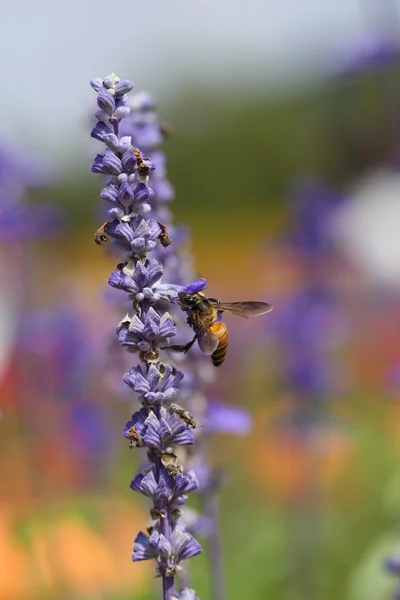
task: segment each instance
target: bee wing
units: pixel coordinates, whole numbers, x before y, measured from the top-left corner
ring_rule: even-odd
[[[216,349],[218,345],[218,338],[212,333],[208,327],[200,327],[197,334],[197,338],[200,349],[207,355],[212,355]]]
[[[223,303],[219,303],[215,306],[218,310],[230,312],[235,315],[247,318],[252,317],[259,316],[267,313],[271,311],[273,307],[269,304],[265,302],[251,301],[247,301],[243,302]]]

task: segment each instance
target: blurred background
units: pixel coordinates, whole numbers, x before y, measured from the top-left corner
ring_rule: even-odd
[[[148,522],[147,506],[128,489],[137,465],[135,452],[129,452],[120,433],[134,405],[119,382],[125,368],[110,336],[121,315],[111,302],[105,284],[116,260],[93,243],[93,233],[101,223],[100,178],[90,173],[91,160],[100,147],[90,136],[96,98],[87,81],[114,72],[156,95],[162,118],[172,127],[165,148],[169,178],[177,193],[172,209],[177,222],[190,226],[199,276],[207,277],[210,295],[225,301],[256,299],[273,303],[274,312],[253,322],[227,317],[230,336],[229,353],[209,396],[249,411],[253,425],[247,436],[213,436],[212,461],[226,472],[221,504],[223,558],[228,599],[269,598],[276,600],[390,600],[399,583],[384,567],[385,558],[395,555],[400,543],[400,9],[397,0],[337,0],[333,3],[249,0],[245,3],[154,0],[151,5],[136,1],[56,4],[40,0],[10,3],[3,9],[0,40],[3,80],[0,127],[0,599],[147,599],[155,597],[152,565],[131,563],[132,539]],[[200,598],[210,598],[207,554],[191,560],[192,584]]]

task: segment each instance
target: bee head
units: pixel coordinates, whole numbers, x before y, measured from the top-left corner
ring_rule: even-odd
[[[199,302],[200,298],[199,299],[199,294],[190,294],[183,292],[178,292],[178,296],[180,301],[182,305],[186,305],[187,307],[192,308],[196,306]]]

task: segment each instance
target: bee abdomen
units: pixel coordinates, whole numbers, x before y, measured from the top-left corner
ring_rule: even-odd
[[[221,365],[225,359],[227,353],[228,347],[228,332],[226,326],[222,322],[218,322],[213,324],[210,328],[212,332],[219,340],[218,345],[211,357],[213,364],[217,367]]]

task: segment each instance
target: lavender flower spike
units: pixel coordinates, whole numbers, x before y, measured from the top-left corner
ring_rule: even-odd
[[[120,124],[130,113],[127,97],[134,84],[113,74],[103,79],[95,79],[90,82],[97,95],[97,121],[91,135],[104,144],[103,153],[96,155],[92,165],[92,172],[106,175],[108,179],[100,195],[110,205],[108,222],[104,224],[94,238],[99,243],[104,241],[107,235],[116,240],[124,254],[123,260],[110,275],[108,284],[128,294],[132,309],[117,325],[117,334],[120,343],[141,362],[133,367],[122,377],[142,406],[125,426],[123,433],[132,448],[147,447],[148,465],[131,481],[131,489],[147,497],[152,503],[150,513],[153,523],[147,534],[139,531],[133,545],[132,561],[155,560],[157,573],[163,581],[163,600],[183,599],[196,600],[195,591],[188,589],[175,591],[175,579],[181,569],[180,562],[201,553],[201,547],[191,534],[185,530],[180,519],[188,494],[199,486],[193,471],[185,473],[178,461],[176,447],[180,445],[192,445],[194,441],[192,426],[175,408],[173,403],[180,392],[183,375],[175,368],[161,361],[160,351],[177,334],[177,327],[165,306],[182,286],[162,281],[165,271],[161,258],[169,243],[169,235],[165,225],[149,215],[155,194],[149,185],[149,175],[155,168],[155,164],[132,145],[132,136],[121,134]]]

